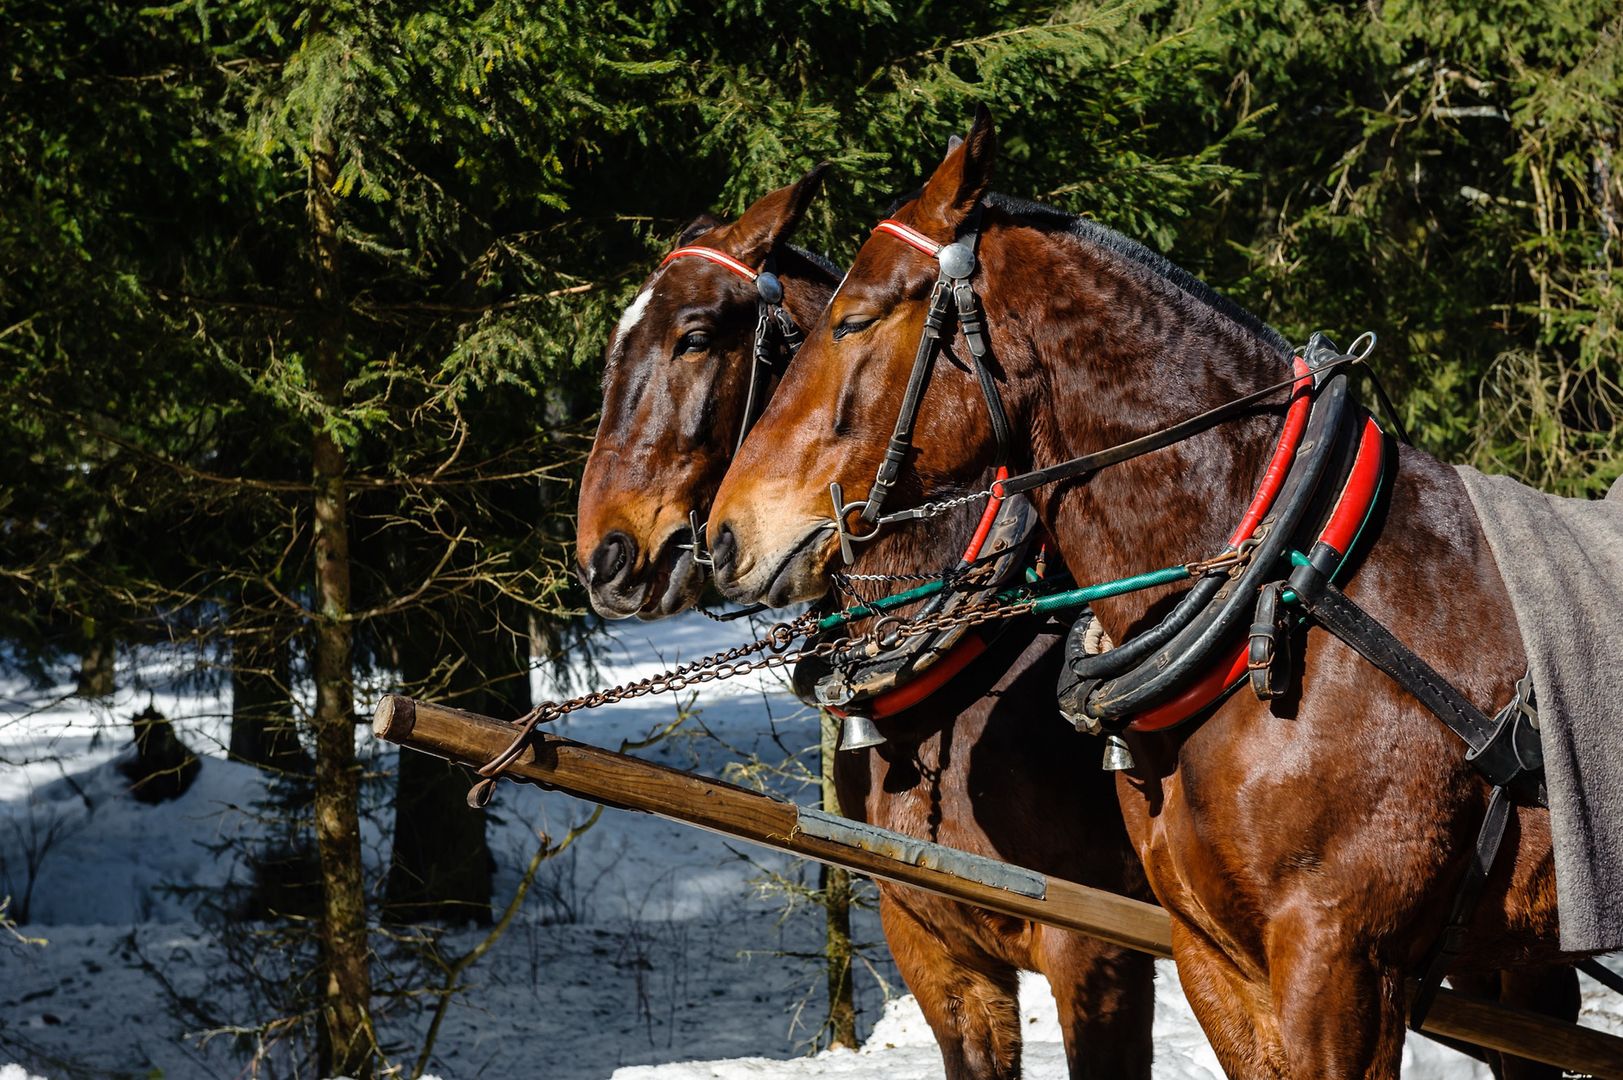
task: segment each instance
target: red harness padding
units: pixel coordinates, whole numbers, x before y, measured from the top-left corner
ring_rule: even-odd
[[[1311,411],[1312,370],[1301,357],[1293,359],[1293,371],[1301,377],[1293,387],[1291,400],[1278,444],[1254,496],[1230,540],[1230,548],[1236,547],[1252,534],[1263,517],[1272,506],[1289,471]]]
[[[1317,539],[1345,557],[1374,501],[1384,467],[1385,436],[1373,418],[1366,419],[1355,460],[1333,510]],[[1211,705],[1248,675],[1249,642],[1241,642],[1227,663],[1217,665],[1178,695],[1136,716],[1128,725],[1129,729],[1141,732],[1160,731],[1178,724]]]

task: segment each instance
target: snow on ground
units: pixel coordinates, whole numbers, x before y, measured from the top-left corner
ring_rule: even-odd
[[[0,1080],[99,1075],[199,1078],[239,1074],[249,1048],[229,1034],[202,1041],[200,1033],[263,1016],[252,1013],[233,954],[275,957],[274,946],[254,944],[263,927],[234,924],[227,939],[199,919],[197,903],[245,874],[229,843],[262,834],[263,775],[222,757],[230,702],[175,682],[160,659],[148,656],[120,680],[135,683],[107,708],[0,685],[0,762],[0,802],[0,894],[27,895],[32,909],[24,933],[50,940],[43,946],[0,940],[0,1064]],[[903,993],[871,910],[857,912],[856,937],[877,946],[857,981],[866,1042],[861,1049],[803,1056],[822,1009],[820,975],[806,955],[818,951],[820,927],[808,911],[784,920],[781,903],[756,887],[768,873],[806,873],[802,863],[644,815],[610,810],[570,853],[546,865],[522,917],[495,951],[470,971],[467,991],[451,1006],[429,1066],[445,1079],[504,1074],[574,1080],[732,1080],[742,1078],[941,1077],[939,1054],[911,996],[886,997],[878,978]],[[716,775],[743,753],[774,761],[815,739],[815,724],[770,674],[708,685],[693,700],[663,696],[565,717],[556,731],[604,746],[647,736],[689,706],[702,726],[640,752],[651,759]],[[598,644],[591,680],[596,686],[640,677],[743,640],[748,629],[685,617],[654,624],[619,623]],[[115,765],[128,751],[128,718],[151,700],[206,762],[191,790],[180,800],[148,808],[128,798]],[[562,794],[506,784],[494,808],[489,839],[498,863],[497,896],[509,895],[540,831],[559,837],[590,813],[590,806]],[[1208,1080],[1221,1075],[1167,964],[1157,965],[1156,1080]],[[1054,1004],[1042,979],[1022,981],[1026,1074],[1036,1080],[1065,1075]],[[395,754],[361,729],[357,740],[374,784],[374,813],[363,834],[371,881],[387,863],[388,783]],[[1410,1039],[1405,1074],[1422,1080],[1487,1077],[1486,1070],[1421,1038]],[[412,1062],[428,1022],[422,1011],[398,1010],[383,1019],[381,1036],[397,1061]],[[1589,1023],[1623,1033],[1623,1009],[1586,981]],[[447,937],[452,953],[469,948],[482,935],[468,930]],[[579,691],[536,673],[538,693]],[[380,984],[393,973],[391,958],[380,965]]]

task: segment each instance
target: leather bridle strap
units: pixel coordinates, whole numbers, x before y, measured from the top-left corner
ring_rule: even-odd
[[[804,340],[804,335],[782,303],[783,295],[782,283],[775,272],[773,256],[769,254],[761,269],[757,270],[717,249],[689,244],[673,250],[659,263],[662,267],[682,257],[698,257],[722,267],[750,282],[758,293],[758,315],[752,351],[753,360],[743,413],[733,451],[735,456],[763,408],[766,396],[766,373],[779,373],[772,333],[776,331],[783,352],[792,357]]]
[[[1090,454],[1082,455],[1048,467],[1012,476],[993,485],[994,493],[1004,495],[1018,494],[1049,484],[1086,475],[1177,443],[1243,414],[1252,406],[1299,381],[1299,375],[1293,375],[1244,396],[1234,399],[1168,427]],[[1324,372],[1364,360],[1365,353],[1344,355],[1326,361],[1316,367],[1315,372]]]
[[[937,260],[940,267],[907,385],[885,454],[864,504],[861,519],[871,524],[877,522],[911,449],[916,422],[949,319],[955,316],[964,335],[986,404],[996,446],[993,467],[1002,467],[1007,461],[1010,442],[1007,415],[987,361],[989,354],[984,314],[969,279],[974,271],[981,210],[978,205],[953,243],[941,246],[904,223],[889,218],[874,228]]]

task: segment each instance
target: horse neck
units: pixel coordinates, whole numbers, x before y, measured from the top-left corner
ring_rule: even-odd
[[[1040,310],[1028,332],[1023,370],[1009,372],[1022,400],[1016,406],[1030,435],[1028,466],[1038,469],[1147,434],[1260,388],[1289,373],[1288,361],[1261,336],[1147,267],[1075,237],[1021,230],[1027,249],[1036,240],[1044,256],[1027,251],[1007,261],[1009,284],[1039,297],[1058,281],[1066,296]],[[1283,415],[1283,404],[1207,431],[1165,449],[1103,469],[1089,478],[1036,490],[1032,499],[1073,575],[1082,583],[1104,581],[1214,555],[1223,549],[1250,499],[1275,443]],[[1104,627],[1120,642],[1167,601],[1166,589],[1095,604]],[[1006,306],[995,296],[988,297],[989,311]],[[1011,309],[1031,311],[1029,301]]]

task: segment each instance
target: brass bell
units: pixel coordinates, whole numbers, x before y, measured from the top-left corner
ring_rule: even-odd
[[[844,719],[839,750],[861,750],[884,743],[886,739],[871,718],[856,714],[849,714]]]
[[[1108,734],[1105,738],[1105,746],[1102,767],[1105,771],[1127,771],[1135,768],[1135,760],[1124,738],[1118,734]]]

